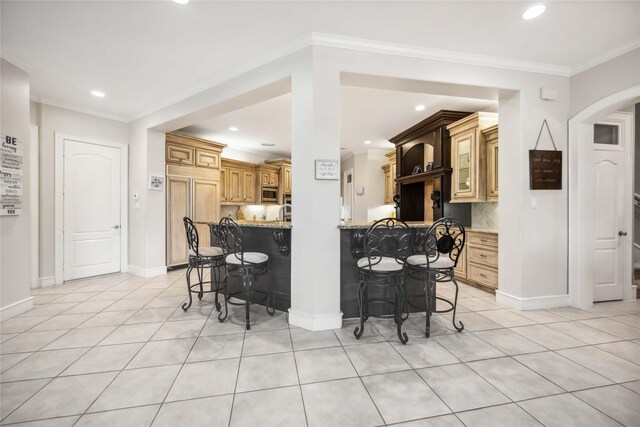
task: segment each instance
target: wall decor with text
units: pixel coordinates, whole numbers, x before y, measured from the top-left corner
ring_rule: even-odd
[[[531,190],[558,190],[562,189],[562,151],[557,149],[548,125],[546,119],[544,119],[534,149],[529,151],[530,187]],[[545,126],[550,137],[554,150],[537,150],[542,132]]]
[[[1,137],[0,148],[0,215],[18,215],[22,213],[23,191],[23,184],[22,179],[24,155],[21,141],[14,137],[6,135]]]

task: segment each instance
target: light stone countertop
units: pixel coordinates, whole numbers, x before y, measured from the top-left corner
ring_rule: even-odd
[[[242,227],[268,228],[275,229],[292,229],[292,222],[271,221],[235,220],[238,225]],[[214,222],[194,221],[194,223],[199,224],[218,224],[218,222]]]
[[[369,227],[374,222],[358,222],[346,221],[341,223],[338,227],[340,229],[365,229]],[[465,231],[470,232],[484,233],[493,234],[498,234],[498,230],[494,229],[473,228],[469,226],[465,226]],[[413,221],[406,221],[407,225],[411,228],[426,228],[430,227],[433,223],[428,223]]]

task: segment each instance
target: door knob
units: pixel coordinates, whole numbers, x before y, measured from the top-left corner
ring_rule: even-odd
[[[627,232],[621,231],[619,231],[618,234],[620,236],[626,236],[627,234]]]
[[[120,227],[120,225],[116,225],[112,227],[115,229],[119,229]]]

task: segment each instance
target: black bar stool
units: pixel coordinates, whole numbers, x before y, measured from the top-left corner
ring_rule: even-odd
[[[455,279],[454,270],[465,243],[466,233],[463,225],[456,218],[443,218],[436,221],[428,230],[424,238],[423,253],[408,257],[407,261],[410,277],[424,282],[426,310],[426,317],[425,336],[430,337],[430,320],[432,313],[442,313],[453,312],[452,322],[455,329],[460,332],[465,328],[461,320],[458,327],[455,319],[458,295],[458,285]],[[452,283],[455,288],[455,295],[453,301],[437,296],[436,284]],[[449,305],[446,309],[436,310],[436,303],[439,299]],[[417,306],[409,299],[411,306],[421,308]]]
[[[221,306],[218,301],[218,297],[222,275],[221,269],[225,266],[223,250],[217,246],[199,247],[199,237],[197,229],[190,218],[184,216],[183,220],[189,249],[188,254],[189,255],[186,276],[189,298],[189,302],[182,305],[182,309],[186,311],[192,306],[192,294],[196,293],[200,301],[205,293],[211,293],[215,292],[215,307],[219,311]],[[191,282],[191,272],[195,267],[198,277],[198,282],[192,285]],[[204,268],[210,267],[210,281],[204,281]],[[205,292],[203,285],[209,283],[210,285],[210,290]]]
[[[354,334],[357,340],[361,337],[364,331],[364,323],[371,315],[369,309],[369,303],[379,303],[385,305],[393,305],[394,309],[393,314],[381,314],[373,317],[393,317],[397,327],[397,334],[400,341],[405,345],[408,340],[407,334],[402,332],[402,324],[408,317],[408,311],[405,316],[406,300],[404,283],[406,260],[412,253],[413,243],[413,234],[407,224],[399,219],[387,218],[377,221],[368,228],[364,237],[364,247],[365,257],[358,260],[357,265],[359,270],[360,280],[358,287],[358,302],[360,318],[360,326],[354,329]],[[382,299],[370,299],[368,293],[369,286],[391,289],[394,291],[394,302]]]
[[[267,277],[267,290],[252,289],[255,281],[258,281],[260,276],[268,272],[268,255],[257,252],[245,252],[243,232],[236,222],[225,216],[218,225],[218,234],[224,254],[226,269],[225,285],[228,281],[228,277],[241,277],[243,287],[241,291],[230,293],[225,286],[225,311],[223,317],[221,311],[218,318],[222,323],[228,316],[228,304],[245,306],[245,315],[246,329],[250,331],[250,307],[253,303],[251,299],[252,293],[264,296],[260,301],[266,300],[266,312],[272,316],[275,312],[275,304],[273,294],[270,288],[270,283]],[[237,295],[242,295],[244,302],[239,303],[229,300]]]

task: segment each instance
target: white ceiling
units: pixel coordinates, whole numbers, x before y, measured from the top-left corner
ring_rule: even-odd
[[[323,33],[559,65],[576,70],[636,45],[640,42],[640,1],[547,1],[547,11],[538,19],[526,22],[519,17],[531,3],[527,1],[495,2],[430,1],[426,2],[378,1],[245,2],[191,1],[187,6],[164,0],[127,2],[107,1],[4,1],[0,3],[2,57],[30,72],[32,97],[47,103],[129,120],[186,95],[227,71],[310,32]],[[107,98],[97,99],[88,93],[93,89],[105,91]]]
[[[456,97],[401,91],[341,86],[341,147],[345,148],[342,154],[373,149],[390,150],[394,146],[387,140],[441,109],[467,111],[497,111],[497,102],[488,100]],[[231,148],[260,153],[266,158],[290,157],[291,149],[291,97],[289,93],[269,100],[207,120],[179,130],[179,132],[227,144]],[[415,111],[415,105],[425,105],[425,111]],[[263,147],[260,143],[274,143],[275,147]],[[237,127],[239,131],[229,131],[231,126]],[[370,140],[372,144],[364,144],[365,140]]]

